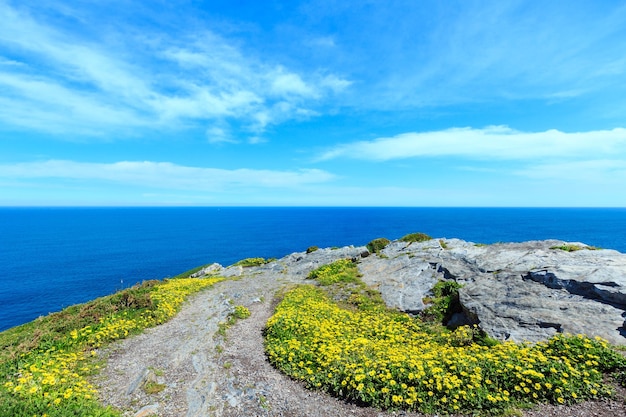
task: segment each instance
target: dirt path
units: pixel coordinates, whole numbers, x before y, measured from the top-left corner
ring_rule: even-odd
[[[287,268],[286,263],[276,263],[273,267],[245,269],[241,277],[224,281],[192,297],[175,318],[138,336],[115,343],[101,353],[106,363],[96,381],[104,403],[123,410],[127,416],[193,417],[200,416],[305,416],[368,417],[397,416],[418,417],[422,414],[399,412],[386,412],[345,403],[322,393],[307,390],[301,384],[291,380],[270,366],[265,357],[263,345],[262,330],[273,310],[275,294],[289,285],[302,283],[307,272],[317,266],[320,262],[300,262],[297,268]],[[626,415],[626,405],[622,402],[613,401],[581,404],[571,408],[543,406],[525,413],[527,417],[550,416],[609,416]],[[249,318],[239,321],[228,329],[224,338],[218,334],[219,323],[226,320],[234,305],[245,305],[252,313]],[[350,251],[337,251],[336,258],[351,255]]]

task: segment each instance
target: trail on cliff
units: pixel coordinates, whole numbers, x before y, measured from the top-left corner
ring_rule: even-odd
[[[361,247],[347,247],[336,250],[321,250],[313,254],[293,254],[264,266],[248,268],[228,268],[223,271],[228,279],[190,298],[175,318],[138,336],[117,342],[99,353],[104,361],[102,372],[95,378],[102,402],[123,410],[126,416],[194,417],[199,416],[331,416],[344,417],[351,416],[376,417],[401,415],[409,417],[417,417],[423,414],[403,412],[387,412],[346,403],[320,392],[308,390],[300,383],[290,379],[272,367],[265,358],[262,332],[266,322],[273,312],[277,294],[292,285],[304,283],[309,270],[337,259],[359,256],[365,249]],[[526,417],[547,416],[605,416],[626,415],[626,406],[623,402],[606,401],[584,403],[571,407],[541,406],[523,413]],[[220,323],[225,323],[235,304],[246,306],[252,312],[250,317],[238,321],[224,332],[220,330]]]

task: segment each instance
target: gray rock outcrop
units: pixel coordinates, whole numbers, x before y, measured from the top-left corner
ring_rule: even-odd
[[[410,313],[423,308],[423,299],[437,280],[454,280],[463,285],[459,291],[460,301],[466,317],[464,321],[477,324],[492,337],[502,340],[525,341],[543,340],[559,332],[602,337],[616,344],[626,344],[626,255],[613,250],[589,250],[585,244],[552,240],[486,245],[477,245],[457,239],[445,239],[411,244],[396,241],[385,248],[380,255],[362,259],[360,267],[366,283],[377,287],[388,305]],[[568,252],[554,247],[574,245],[583,249]]]

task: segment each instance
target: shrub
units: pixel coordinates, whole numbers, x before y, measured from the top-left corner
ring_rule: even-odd
[[[306,252],[307,254],[317,251],[319,248],[316,246],[311,246],[307,248]]]
[[[422,301],[431,305],[422,312],[422,318],[436,321],[440,323],[445,324],[452,316],[454,314],[462,311],[459,299],[458,289],[462,286],[455,281],[438,281],[431,290],[433,295],[432,297],[427,297]]]
[[[383,249],[390,243],[389,239],[383,238],[378,238],[369,242],[366,246],[369,252],[372,253],[378,253]]]
[[[413,242],[422,242],[427,241],[432,239],[432,237],[426,234],[422,233],[412,233],[406,235],[399,239],[400,241],[412,243]]]
[[[232,265],[235,266],[249,267],[260,266],[266,264],[275,260],[274,258],[267,259],[260,257],[256,257],[252,258],[246,258],[239,261]]]

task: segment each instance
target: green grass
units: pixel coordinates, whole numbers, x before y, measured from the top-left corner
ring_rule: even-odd
[[[312,271],[308,274],[307,279],[314,279],[321,285],[325,286],[340,282],[349,283],[353,283],[357,282],[359,274],[356,264],[349,259],[341,259],[330,264],[324,265]]]
[[[386,238],[378,238],[369,242],[366,246],[366,247],[370,253],[375,253],[377,254],[387,246],[390,242],[390,240]]]
[[[399,239],[400,241],[412,243],[413,242],[422,242],[427,241],[432,239],[432,237],[426,234],[422,233],[412,233],[406,235]]]
[[[157,394],[164,390],[166,387],[166,385],[152,381],[148,381],[144,384],[143,389],[146,394],[151,395]]]
[[[5,331],[0,334],[0,417],[31,416],[65,417],[70,416],[119,416],[118,411],[101,405],[96,399],[97,394],[90,382],[90,377],[99,371],[98,352],[100,348],[115,340],[122,339],[168,320],[177,313],[186,297],[221,280],[217,278],[205,279],[188,279],[182,278],[159,281],[148,281],[106,297],[102,297],[87,303],[73,306],[26,324]]]
[[[232,265],[235,266],[249,267],[260,266],[269,263],[276,260],[275,258],[271,258],[267,259],[260,257],[256,257],[252,258],[246,258],[239,261]]]
[[[591,246],[584,246],[573,244],[564,244],[566,245],[554,246],[549,248],[555,250],[560,250],[568,252],[572,252],[580,250],[599,250],[599,248]]]
[[[218,336],[225,340],[227,330],[239,320],[248,318],[252,314],[246,306],[236,305],[225,321],[218,323],[218,330],[215,336]]]
[[[212,264],[204,264],[206,265],[199,266],[191,269],[180,274],[175,276],[174,278],[188,278],[193,274],[211,265]]]

